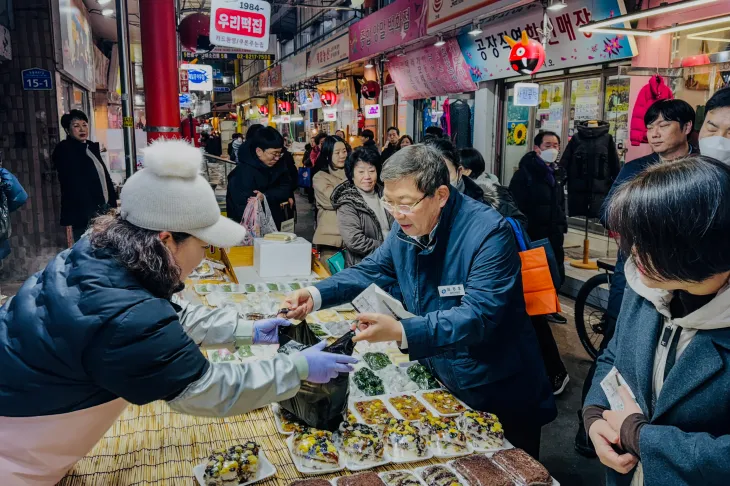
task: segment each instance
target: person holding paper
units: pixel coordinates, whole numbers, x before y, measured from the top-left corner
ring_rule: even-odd
[[[652,166],[615,191],[608,208],[609,226],[620,235],[621,251],[630,256],[625,263],[627,285],[613,338],[598,359],[596,372],[583,409],[584,422],[601,462],[608,466],[606,485],[725,485],[730,477],[730,312],[730,253],[726,250],[730,236],[730,167],[710,157],[692,155]]]
[[[359,264],[288,297],[289,318],[302,318],[310,312],[352,301],[373,283],[382,288],[399,283],[406,310],[416,316],[396,321],[392,314],[367,314],[359,316],[360,332],[355,339],[373,342],[396,341],[409,356],[427,366],[447,388],[471,407],[497,414],[504,426],[508,440],[538,457],[542,425],[551,422],[557,414],[551,388],[542,361],[537,341],[525,308],[521,278],[521,265],[514,236],[509,224],[493,208],[462,195],[450,186],[448,170],[437,150],[424,144],[402,148],[388,160],[380,175],[384,185],[383,204],[397,222],[381,246]]]

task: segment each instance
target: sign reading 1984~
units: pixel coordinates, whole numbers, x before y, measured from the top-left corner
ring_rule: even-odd
[[[271,5],[267,2],[259,0],[212,0],[211,7],[210,40],[213,45],[241,48],[252,51],[263,52],[267,51],[269,47],[269,37]]]
[[[51,72],[47,70],[38,68],[34,68],[30,69],[22,70],[22,82],[24,90],[34,91],[51,90],[53,89],[53,76]]]

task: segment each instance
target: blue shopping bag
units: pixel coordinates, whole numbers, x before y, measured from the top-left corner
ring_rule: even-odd
[[[299,187],[307,188],[311,188],[312,186],[311,168],[307,167],[303,167],[298,169],[298,183]]]

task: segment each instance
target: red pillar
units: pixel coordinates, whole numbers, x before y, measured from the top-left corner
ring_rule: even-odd
[[[178,66],[176,13],[174,0],[139,0],[140,30],[141,34],[143,71],[148,143],[160,138],[180,138],[179,130],[180,120],[178,85],[179,81]]]

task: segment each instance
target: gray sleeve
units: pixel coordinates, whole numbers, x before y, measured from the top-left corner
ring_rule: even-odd
[[[366,235],[360,225],[360,220],[356,210],[350,205],[346,204],[339,207],[336,212],[340,231],[346,249],[360,256],[366,256],[370,254],[381,245],[381,242]]]
[[[201,305],[192,304],[175,296],[173,302],[182,308],[178,313],[180,323],[188,336],[199,346],[223,345],[233,343],[237,345],[252,344],[253,323],[240,318],[236,310],[231,308],[211,308]]]
[[[212,363],[207,372],[198,380],[190,385],[178,396],[167,403],[174,410],[186,414],[200,416],[223,417],[238,415],[263,407],[271,403],[289,399],[299,391],[301,381],[308,375],[308,366],[305,358],[301,356],[293,356],[279,355],[272,359],[240,364],[226,363]]]

